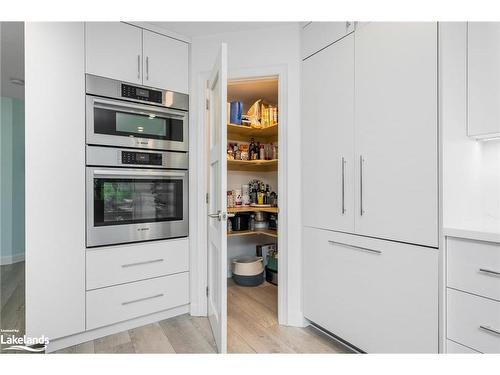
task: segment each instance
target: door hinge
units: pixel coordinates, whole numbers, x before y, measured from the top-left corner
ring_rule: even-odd
[[[206,193],[206,204],[210,203],[209,202],[209,195],[210,194]]]
[[[210,107],[209,106],[210,102],[209,99],[206,99],[206,110],[209,110]]]
[[[206,290],[206,295],[208,298],[209,294],[209,288],[207,285]]]

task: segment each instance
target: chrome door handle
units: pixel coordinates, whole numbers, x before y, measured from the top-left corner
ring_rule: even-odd
[[[162,293],[160,294],[159,294],[147,297],[141,298],[134,300],[123,302],[122,303],[123,306],[127,305],[144,301],[157,298],[163,297],[165,295]]]
[[[370,249],[363,247],[347,244],[330,240],[327,242],[331,243],[329,244],[338,245],[356,250],[364,251],[367,252],[379,255],[382,254],[382,251]]]
[[[479,328],[489,333],[495,334],[496,335],[500,335],[500,331],[497,330],[487,326],[480,325]]]
[[[487,274],[491,276],[500,276],[500,272],[495,271],[487,269],[481,268],[478,270],[483,273]]]
[[[216,212],[218,213],[212,214],[208,214],[208,217],[215,219],[218,219],[220,222],[222,219],[222,213],[219,209],[219,211]]]
[[[364,213],[365,213],[363,205],[363,169],[364,159],[362,155],[360,155],[360,214],[362,217]]]
[[[146,56],[146,80],[149,80],[149,56]]]
[[[137,55],[137,71],[138,75],[137,78],[140,79],[140,60],[141,56],[139,55]]]
[[[165,260],[162,258],[158,259],[157,259],[146,261],[141,262],[126,264],[124,264],[120,267],[125,268],[136,266],[149,264],[162,262]]]
[[[341,188],[342,204],[341,214],[343,215],[346,213],[345,204],[345,166],[346,162],[344,157],[342,157],[342,184]]]

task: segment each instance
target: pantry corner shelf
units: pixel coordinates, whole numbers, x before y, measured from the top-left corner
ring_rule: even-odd
[[[263,230],[248,231],[250,230],[244,231],[238,231],[228,232],[227,235],[229,237],[250,236],[248,235],[263,235],[268,236],[274,238],[278,238],[277,231],[275,230],[265,229],[267,230],[261,229]]]
[[[278,123],[267,127],[261,128],[256,128],[248,126],[232,124],[230,122],[227,126],[227,139],[230,140],[241,141],[248,142],[253,137],[256,141],[267,142],[272,142],[277,141],[278,137]]]
[[[272,160],[227,160],[227,170],[238,171],[276,171],[278,166],[278,162],[277,158]]]
[[[254,212],[259,212],[276,213],[276,215],[279,211],[278,207],[258,207],[246,206],[244,207],[232,207],[227,209],[228,214],[229,213],[235,213]]]

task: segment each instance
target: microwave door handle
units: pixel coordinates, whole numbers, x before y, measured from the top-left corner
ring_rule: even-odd
[[[186,177],[186,173],[182,172],[158,171],[141,171],[129,170],[125,171],[115,170],[94,170],[93,173],[94,175],[101,176],[105,175],[108,176],[115,176],[130,177],[128,176],[137,177]]]

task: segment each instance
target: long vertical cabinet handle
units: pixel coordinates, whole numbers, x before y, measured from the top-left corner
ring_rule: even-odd
[[[364,213],[365,213],[363,205],[363,169],[364,159],[362,155],[360,155],[360,214],[362,217]]]
[[[149,56],[147,56],[146,59],[146,80],[149,80]]]
[[[140,60],[141,56],[139,55],[137,55],[137,74],[138,72],[137,78],[140,79]]]
[[[341,161],[342,163],[341,169],[342,167],[342,184],[341,188],[342,202],[342,206],[341,213],[343,216],[346,212],[345,205],[345,166],[346,162],[344,157],[343,156]]]

